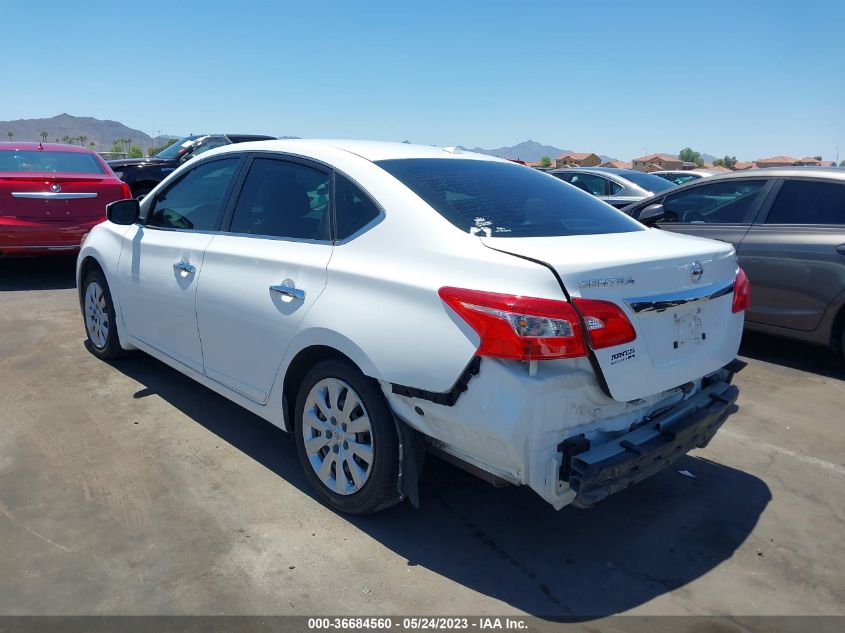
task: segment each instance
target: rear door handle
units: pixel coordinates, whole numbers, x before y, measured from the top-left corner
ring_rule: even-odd
[[[272,285],[268,288],[273,292],[299,300],[304,301],[306,295],[304,290],[285,285]]]
[[[188,274],[192,274],[196,272],[196,268],[185,260],[181,260],[173,264],[173,269],[184,272]]]
[[[836,252],[841,255],[845,256],[845,244],[841,244],[836,248]]]

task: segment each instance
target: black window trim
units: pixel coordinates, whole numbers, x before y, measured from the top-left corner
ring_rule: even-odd
[[[142,209],[140,225],[147,229],[153,229],[162,231],[183,232],[198,234],[215,234],[220,232],[220,228],[227,208],[231,200],[234,187],[243,172],[245,162],[243,153],[229,152],[199,159],[195,162],[191,161],[190,166],[183,171],[174,174],[175,177],[169,178],[165,186],[153,196],[149,196],[142,201],[147,205]],[[232,177],[225,192],[212,229],[201,230],[158,226],[149,224],[152,217],[152,212],[159,197],[170,190],[184,180],[187,175],[196,169],[210,163],[233,158],[237,158],[239,162],[236,166]]]
[[[754,225],[773,228],[784,227],[789,227],[794,229],[796,227],[838,227],[841,231],[843,224],[790,223],[777,223],[769,224],[767,221],[771,211],[784,185],[788,181],[793,181],[820,182],[839,185],[845,187],[845,181],[833,178],[824,178],[801,176],[782,176],[772,179],[776,181],[772,188],[754,222]]]

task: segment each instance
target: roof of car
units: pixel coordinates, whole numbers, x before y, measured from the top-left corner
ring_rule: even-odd
[[[601,173],[609,175],[616,175],[624,178],[629,174],[633,174],[637,175],[647,173],[630,169],[607,167],[573,167],[571,168],[562,168],[553,170],[549,173],[589,172]]]
[[[831,178],[845,180],[845,169],[838,167],[825,167],[808,166],[804,167],[781,167],[759,168],[737,171],[726,173],[718,173],[707,179],[710,182],[717,180],[741,178],[752,179],[756,177],[804,177]]]
[[[370,161],[416,158],[458,158],[504,162],[510,162],[499,158],[471,152],[455,147],[445,147],[410,144],[411,143],[336,139],[279,139],[242,143],[212,150],[216,153],[231,151],[245,151],[254,150],[307,153],[309,149],[313,149],[330,147],[349,152]]]
[[[95,154],[93,150],[81,146],[65,144],[30,142],[0,142],[0,151],[30,151],[34,150],[53,151],[58,151]]]

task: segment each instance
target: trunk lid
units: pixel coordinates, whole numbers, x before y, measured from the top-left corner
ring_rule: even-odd
[[[720,368],[735,358],[741,337],[744,314],[732,312],[733,288],[737,265],[733,247],[725,243],[651,229],[643,231],[597,235],[525,238],[480,238],[490,248],[543,262],[555,269],[570,296],[611,301],[621,307],[635,328],[637,338],[630,343],[593,351],[611,395],[619,401],[636,400],[692,381]]]
[[[0,172],[0,215],[44,222],[72,222],[105,216],[105,207],[108,203],[124,198],[122,183],[110,174],[81,174],[34,172]]]

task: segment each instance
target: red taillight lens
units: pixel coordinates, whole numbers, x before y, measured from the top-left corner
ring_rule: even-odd
[[[589,299],[577,298],[572,300],[583,316],[586,330],[590,340],[590,344],[593,349],[600,349],[619,345],[633,341],[636,337],[636,333],[632,324],[619,306],[611,302]]]
[[[743,311],[747,311],[751,305],[750,297],[751,291],[750,283],[743,269],[739,268],[735,278],[732,308],[732,313],[737,313]]]
[[[568,302],[448,287],[439,289],[439,296],[479,334],[481,342],[476,354],[518,360],[535,360],[568,358],[584,356],[586,352],[580,322],[577,314]]]
[[[121,182],[121,191],[123,199],[131,199],[133,196],[130,188],[128,184]]]

